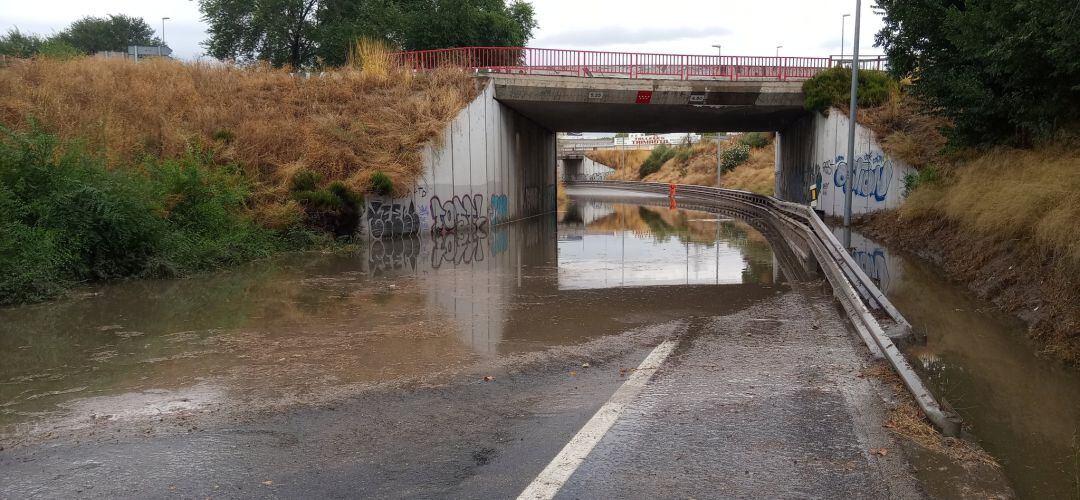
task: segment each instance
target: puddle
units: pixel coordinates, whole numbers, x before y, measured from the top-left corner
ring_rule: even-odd
[[[448,373],[507,355],[578,344],[643,325],[742,308],[785,287],[766,239],[748,224],[705,213],[583,199],[561,212],[470,234],[430,235],[372,243],[353,254],[306,253],[286,255],[225,271],[179,280],[138,280],[88,288],[62,301],[0,310],[0,435],[15,438],[29,429],[60,428],[93,422],[197,411],[268,408],[279,402],[304,402],[320,391]]]
[[[940,270],[914,257],[893,252],[853,230],[851,237],[852,256],[924,338],[902,348],[935,393],[955,408],[986,450],[999,460],[1019,496],[1023,498],[1080,498],[1080,373],[1036,356],[1036,347],[1026,338],[1026,327],[1020,320],[1001,312],[992,304],[978,299],[961,285],[949,282]],[[844,242],[842,228],[833,228],[839,240]]]

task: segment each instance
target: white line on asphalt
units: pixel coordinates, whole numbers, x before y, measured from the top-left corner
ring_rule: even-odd
[[[611,427],[631,401],[641,392],[650,378],[673,351],[677,344],[676,340],[666,340],[655,348],[611,397],[566,445],[561,451],[519,496],[518,500],[550,499],[554,497],[591,451]]]

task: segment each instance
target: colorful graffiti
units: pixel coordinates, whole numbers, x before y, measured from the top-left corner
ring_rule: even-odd
[[[489,213],[488,217],[491,225],[497,225],[507,222],[508,218],[508,197],[504,194],[494,194],[490,196]]]
[[[853,258],[859,266],[876,285],[883,290],[887,289],[890,283],[890,277],[887,257],[883,249],[877,248],[871,251],[857,250],[853,250],[851,254]]]
[[[369,202],[366,213],[370,233],[372,237],[378,239],[383,237],[417,233],[420,229],[420,217],[416,210],[413,202],[409,199],[407,207],[404,203],[385,203],[377,201]]]
[[[484,213],[484,199],[482,194],[475,194],[471,195],[456,196],[444,202],[437,196],[432,196],[430,200],[430,212],[432,220],[431,232],[436,233],[446,233],[458,231],[486,231],[489,223],[488,217]]]
[[[879,152],[874,153],[868,153],[855,159],[854,168],[854,182],[850,183],[853,194],[864,197],[871,197],[880,202],[885,201],[893,175],[893,166],[892,161]],[[843,156],[837,156],[833,176],[835,186],[845,193],[849,185],[847,181],[847,166]]]

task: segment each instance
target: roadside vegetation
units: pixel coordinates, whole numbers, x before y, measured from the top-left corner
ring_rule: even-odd
[[[422,169],[422,150],[476,93],[475,81],[462,72],[449,69],[415,73],[387,64],[385,45],[373,43],[354,51],[349,65],[319,77],[304,78],[262,65],[243,67],[158,60],[135,62],[84,58],[61,59],[45,57],[14,61],[0,71],[0,304],[47,300],[76,283],[127,277],[179,276],[269,255],[277,251],[321,245],[356,232],[364,193],[399,193],[409,190]]]
[[[1075,85],[1080,79],[1080,63],[1074,55],[1080,50],[1080,17],[1061,15],[1059,6],[1051,2],[1020,5],[1003,2],[955,6],[947,2],[878,0],[886,21],[877,39],[889,58],[890,74],[860,71],[860,122],[873,130],[886,153],[918,169],[904,181],[909,197],[899,210],[871,216],[862,226],[878,238],[912,250],[941,265],[952,278],[966,282],[979,295],[1024,318],[1045,351],[1060,359],[1080,364],[1080,239],[1076,238],[1080,216],[1077,175],[1080,170],[1080,100]],[[823,112],[831,105],[846,112],[851,71],[838,69],[824,72],[805,83],[806,108]]]
[[[592,151],[588,155],[590,159],[615,169],[610,180],[633,180],[713,186],[717,186],[717,143],[713,140],[706,139],[694,145],[660,145],[650,150],[627,150],[609,149]],[[774,188],[775,151],[772,145],[772,134],[754,132],[720,139],[720,166],[721,170],[720,187],[772,195]]]

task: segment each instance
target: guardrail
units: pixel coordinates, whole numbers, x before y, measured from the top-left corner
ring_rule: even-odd
[[[910,330],[910,325],[859,267],[815,212],[809,207],[750,192],[711,187],[676,184],[676,199],[691,198],[699,202],[750,205],[764,211],[785,226],[801,235],[809,246],[849,319],[875,357],[883,357],[889,362],[926,416],[945,436],[959,436],[962,423],[958,415],[940,405],[926,387],[870,310],[874,302],[901,328]],[[570,185],[583,185],[669,194],[670,184],[626,181],[574,181]],[[863,302],[865,296],[870,305]]]
[[[417,70],[448,66],[462,67],[474,70],[498,73],[555,75],[589,77],[608,77],[691,80],[696,79],[751,79],[800,80],[810,78],[820,70],[840,65],[850,66],[851,58],[842,59],[838,57],[738,56],[662,54],[517,47],[460,47],[395,53],[390,56],[397,63]],[[860,69],[886,69],[886,62],[884,56],[873,56],[859,59]]]

